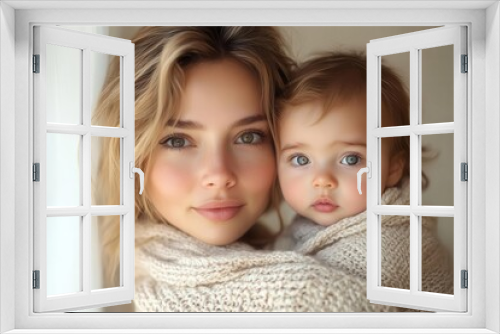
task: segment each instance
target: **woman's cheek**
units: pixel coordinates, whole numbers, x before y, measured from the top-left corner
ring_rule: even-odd
[[[152,173],[151,179],[152,187],[162,194],[167,195],[170,193],[176,194],[177,196],[182,195],[183,189],[188,189],[194,174],[191,167],[191,164],[187,163],[182,164],[177,162],[170,161],[170,159],[164,159],[160,158],[156,160]]]

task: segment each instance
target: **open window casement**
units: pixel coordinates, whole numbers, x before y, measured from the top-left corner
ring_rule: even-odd
[[[34,28],[33,78],[34,86],[34,155],[33,159],[34,203],[34,253],[33,286],[35,312],[79,310],[108,305],[130,303],[134,295],[134,172],[139,172],[134,166],[134,45],[131,41],[52,27],[38,26]],[[94,277],[101,277],[94,272],[102,253],[99,247],[98,217],[116,217],[120,253],[119,274],[120,278],[117,286],[106,286]],[[120,123],[115,127],[94,124],[93,112],[109,62],[113,57],[120,63],[119,80]],[[107,175],[120,185],[114,203],[100,202],[94,191],[97,185],[95,175],[100,172],[97,162],[99,155],[100,142],[107,139],[119,140],[119,165]]]
[[[467,104],[467,64],[466,27],[450,26],[375,40],[367,44],[367,164],[370,172],[367,176],[367,298],[373,303],[391,305],[433,311],[466,311],[467,288],[465,288],[467,264],[466,260],[467,160],[466,116]],[[422,217],[448,217],[448,221],[453,225],[453,295],[422,290],[423,265],[427,259],[422,254]],[[410,264],[409,290],[383,286],[382,258],[381,217],[386,216],[407,216],[410,222],[410,247],[409,251]],[[410,61],[409,78],[410,106],[410,124],[403,126],[383,126],[381,94],[382,57],[408,52]],[[453,157],[450,162],[449,177],[453,178],[450,182],[453,186],[451,196],[453,205],[434,205],[422,200],[422,147],[429,135],[451,136]],[[381,161],[384,138],[408,136],[410,143],[410,205],[381,205]],[[450,56],[449,61],[451,81],[449,87],[451,94],[450,119],[435,122],[431,117],[423,118],[423,109],[426,108],[425,90],[428,83],[422,70],[423,58],[439,48],[448,48]]]

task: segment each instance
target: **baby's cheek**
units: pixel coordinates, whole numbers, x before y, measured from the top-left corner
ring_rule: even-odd
[[[283,175],[283,173],[280,177],[280,186],[285,200],[295,211],[299,212],[303,209],[306,202],[306,190],[303,182],[301,182],[300,178],[293,178],[288,175]]]
[[[361,181],[362,181],[361,186],[362,194],[359,194],[357,187],[357,178],[352,180],[349,184],[349,188],[348,190],[350,202],[352,209],[354,213],[358,213],[366,210],[366,174],[363,174]]]

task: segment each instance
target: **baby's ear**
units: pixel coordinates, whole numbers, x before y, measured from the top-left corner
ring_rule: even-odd
[[[389,163],[389,173],[387,178],[386,187],[392,187],[396,186],[401,179],[403,175],[405,164],[404,156],[402,152],[391,157],[391,159]]]

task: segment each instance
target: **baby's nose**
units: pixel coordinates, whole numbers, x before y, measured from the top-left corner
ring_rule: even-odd
[[[325,188],[329,189],[333,188],[337,186],[337,183],[334,177],[325,175],[321,175],[317,177],[314,180],[313,184],[314,188]]]

